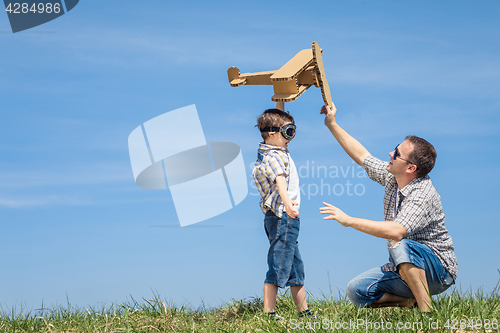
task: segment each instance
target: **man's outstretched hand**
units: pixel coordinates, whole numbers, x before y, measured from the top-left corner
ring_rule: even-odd
[[[325,207],[320,207],[320,214],[329,215],[322,218],[325,220],[335,220],[345,227],[350,227],[349,222],[351,218],[341,210],[338,208],[332,205],[325,202],[323,202],[323,203]]]

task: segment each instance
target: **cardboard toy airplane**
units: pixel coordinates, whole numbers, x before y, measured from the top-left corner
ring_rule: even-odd
[[[295,100],[311,86],[320,87],[325,104],[333,105],[331,98],[330,91],[323,66],[322,55],[322,49],[320,49],[317,42],[312,42],[312,49],[306,49],[299,52],[283,66],[278,70],[262,72],[240,74],[240,70],[236,67],[230,67],[227,72],[230,85],[236,87],[243,85],[273,85],[274,90],[274,94],[271,99],[276,102],[290,102]]]

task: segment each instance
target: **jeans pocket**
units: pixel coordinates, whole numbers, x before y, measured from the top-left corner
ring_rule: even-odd
[[[452,285],[454,282],[454,280],[450,273],[444,269],[444,273],[441,278],[441,283],[446,286],[448,287]]]
[[[438,281],[435,281],[433,286],[429,285],[432,294],[439,294],[447,290],[453,283],[453,278],[444,268],[443,270],[443,274],[440,275]]]
[[[281,219],[277,218],[267,218],[266,216],[265,223],[265,228],[266,234],[270,242],[271,242],[276,239],[279,235],[280,227],[281,223]]]

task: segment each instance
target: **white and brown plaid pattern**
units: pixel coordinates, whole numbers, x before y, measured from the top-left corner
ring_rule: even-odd
[[[407,238],[429,246],[437,256],[447,271],[456,279],[458,271],[458,265],[454,250],[453,242],[445,226],[445,216],[443,212],[440,196],[432,184],[430,177],[428,176],[415,179],[399,191],[395,177],[387,171],[388,163],[369,155],[364,161],[364,167],[370,179],[374,180],[385,187],[384,204],[384,217],[386,221],[395,221],[402,225],[406,230],[408,235]],[[396,192],[398,196],[398,204],[395,217]]]

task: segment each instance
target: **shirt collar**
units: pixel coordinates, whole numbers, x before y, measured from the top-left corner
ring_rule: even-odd
[[[430,178],[427,174],[426,176],[414,179],[402,189],[399,189],[399,191],[402,195],[406,197],[412,190],[418,186],[421,182]]]
[[[283,147],[273,146],[275,145],[270,145],[263,143],[259,143],[259,150],[280,150],[286,152],[288,152],[288,149]]]

